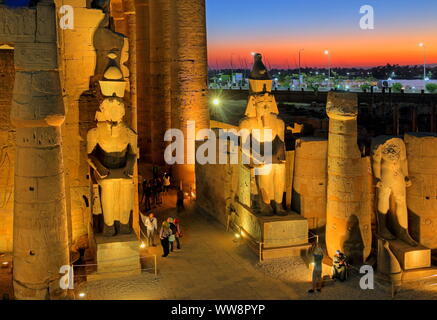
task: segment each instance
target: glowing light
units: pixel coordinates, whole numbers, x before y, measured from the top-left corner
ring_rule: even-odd
[[[218,98],[214,98],[212,102],[214,103],[212,104],[216,106],[220,105],[220,100]]]
[[[235,237],[238,239],[242,237],[241,236],[239,233],[235,233]]]
[[[422,42],[420,43],[419,44],[420,47],[424,47],[426,45]]]
[[[140,246],[140,248],[144,249],[146,246],[144,242],[142,242]]]
[[[431,78],[427,77],[426,76],[425,81],[429,81],[430,79]]]
[[[85,293],[81,292],[80,294],[79,292],[79,297],[82,298],[83,298],[87,295]]]
[[[329,55],[329,51],[327,50],[325,50],[324,53],[325,55]]]
[[[251,55],[254,56],[256,55],[256,52],[251,52]]]

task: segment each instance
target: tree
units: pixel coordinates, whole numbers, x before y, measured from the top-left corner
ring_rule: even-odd
[[[426,89],[429,93],[433,93],[437,91],[437,84],[433,83],[430,83],[426,84]]]
[[[404,88],[403,87],[402,83],[393,83],[392,88],[393,92],[402,92],[400,91]]]

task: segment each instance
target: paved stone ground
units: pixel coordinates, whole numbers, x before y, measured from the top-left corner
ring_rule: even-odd
[[[76,297],[80,291],[86,293],[86,299],[176,299],[180,300],[197,299],[229,299],[234,300],[255,299],[288,299],[391,299],[390,288],[377,284],[374,290],[363,291],[359,287],[359,277],[354,277],[345,283],[328,283],[322,292],[313,295],[307,294],[310,284],[311,274],[301,258],[288,258],[260,264],[256,255],[243,243],[238,242],[231,233],[227,233],[224,227],[211,218],[200,215],[192,210],[188,210],[180,215],[184,236],[182,240],[182,250],[171,253],[169,257],[163,259],[161,247],[147,249],[147,254],[158,254],[158,278],[148,271],[144,271],[141,275],[122,278],[93,281],[80,284],[76,291]],[[437,299],[437,286],[421,283],[413,286],[405,286],[395,299]],[[174,195],[164,198],[165,206],[155,211],[161,222],[163,217],[176,216],[175,209],[171,208],[175,201]]]

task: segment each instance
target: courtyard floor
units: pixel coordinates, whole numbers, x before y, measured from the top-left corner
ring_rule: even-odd
[[[236,239],[232,233],[226,232],[225,227],[209,217],[203,216],[188,207],[187,210],[179,215],[184,235],[182,239],[182,250],[177,250],[165,258],[161,257],[162,251],[160,246],[145,249],[147,255],[157,254],[158,260],[158,277],[151,271],[144,271],[141,275],[112,279],[90,281],[79,284],[76,288],[76,298],[80,292],[85,293],[84,299],[158,300],[162,299],[183,300],[197,299],[202,300],[215,300],[276,299],[281,300],[316,299],[391,299],[391,287],[377,283],[374,290],[361,290],[359,284],[360,276],[354,276],[344,283],[336,283],[328,282],[321,293],[312,294],[306,293],[310,287],[311,272],[301,258],[286,258],[268,262],[259,263],[257,255],[246,245]],[[437,299],[437,286],[427,282],[404,285],[401,290],[394,299]],[[164,196],[163,206],[154,211],[160,222],[167,217],[177,217],[175,206],[175,195]]]

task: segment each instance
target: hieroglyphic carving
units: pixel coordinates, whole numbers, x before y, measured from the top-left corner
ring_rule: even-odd
[[[36,10],[24,8],[14,9],[7,8],[0,5],[0,42],[10,42],[14,43],[23,42],[33,42],[35,38],[36,28]]]

